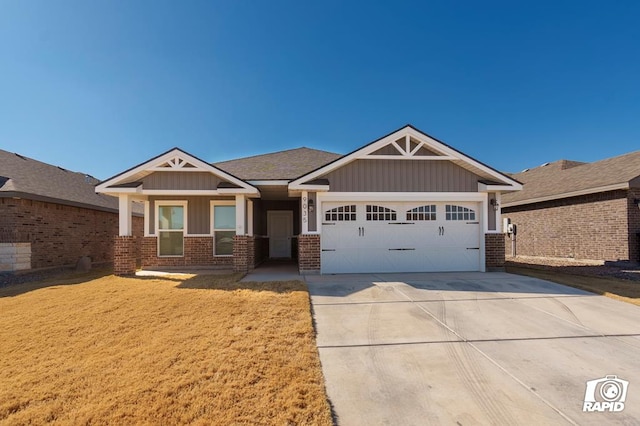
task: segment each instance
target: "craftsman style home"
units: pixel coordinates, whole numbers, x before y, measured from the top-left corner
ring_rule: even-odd
[[[132,168],[97,185],[96,192],[119,197],[120,228],[115,247],[115,270],[119,275],[135,272],[136,237],[131,233],[131,208],[133,200],[144,202],[144,236],[142,240],[142,267],[228,267],[238,271],[250,270],[267,258],[295,258],[302,273],[414,272],[431,271],[481,271],[502,266],[504,261],[504,240],[500,218],[501,192],[521,190],[519,182],[460,152],[411,126],[406,126],[346,155],[303,148],[212,164],[176,148]]]

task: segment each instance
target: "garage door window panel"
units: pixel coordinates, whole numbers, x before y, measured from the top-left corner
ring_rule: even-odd
[[[411,221],[435,221],[437,217],[436,214],[436,205],[425,205],[418,207],[414,208],[406,212],[406,220]]]
[[[476,221],[476,214],[474,210],[462,206],[454,205],[446,205],[446,221]]]
[[[366,221],[393,221],[397,220],[397,215],[396,211],[386,207],[374,205],[366,205]]]
[[[344,221],[356,221],[356,205],[344,205],[346,206],[341,206],[330,209],[325,212],[325,221],[329,222]]]

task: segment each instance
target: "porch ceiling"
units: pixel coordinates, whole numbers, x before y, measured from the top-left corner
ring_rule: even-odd
[[[285,200],[290,199],[289,195],[288,186],[283,184],[282,186],[278,185],[279,186],[258,186],[260,191],[262,200]]]

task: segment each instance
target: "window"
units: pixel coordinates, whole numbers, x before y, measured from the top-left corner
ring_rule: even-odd
[[[406,216],[406,220],[413,221],[436,221],[436,205],[426,205],[422,206],[407,211]]]
[[[158,224],[158,256],[184,256],[184,250],[185,215],[186,203],[179,202],[168,204],[158,204],[157,210]]]
[[[385,207],[373,205],[366,205],[366,221],[393,221],[397,220],[397,215],[395,211],[391,209]]]
[[[236,233],[236,210],[234,202],[212,202],[214,246],[214,255],[219,256],[229,256],[233,255],[233,247],[234,237]]]
[[[327,210],[325,213],[325,221],[356,221],[356,205],[346,205]]]
[[[475,211],[461,206],[453,205],[446,205],[446,221],[453,220],[451,221],[462,220],[472,220],[472,221],[476,220]]]

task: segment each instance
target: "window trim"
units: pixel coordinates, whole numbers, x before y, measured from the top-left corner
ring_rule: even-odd
[[[215,234],[216,230],[215,225],[215,206],[232,206],[237,209],[235,200],[210,200],[210,232],[212,239],[212,246],[213,256],[223,258],[233,257],[233,254],[228,255],[226,254],[220,255],[216,253]],[[237,234],[236,230],[237,226],[237,222],[235,229],[218,229],[218,231],[232,231]]]
[[[184,257],[185,247],[185,238],[188,233],[188,201],[182,200],[155,200],[154,204],[155,216],[155,228],[157,239],[157,257],[168,258],[177,258]],[[159,211],[161,207],[168,207],[183,207],[183,227],[182,231],[183,235],[183,255],[160,255],[160,232],[180,232],[180,230],[161,230],[159,221],[160,217]]]

